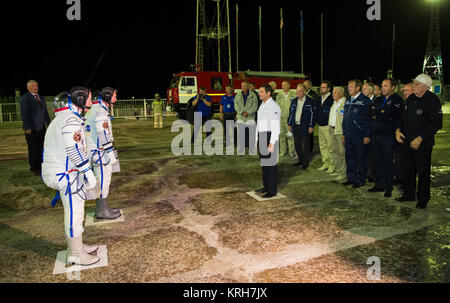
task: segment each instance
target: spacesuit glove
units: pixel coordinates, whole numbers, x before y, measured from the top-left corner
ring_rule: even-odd
[[[84,174],[87,179],[86,188],[88,190],[92,189],[96,187],[97,181],[95,176],[92,170],[90,169]]]
[[[114,151],[112,151],[108,153],[108,156],[110,160],[110,164],[113,165],[116,163],[117,163],[117,157],[116,159]]]

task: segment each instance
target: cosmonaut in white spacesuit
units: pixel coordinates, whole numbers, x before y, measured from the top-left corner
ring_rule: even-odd
[[[91,103],[91,93],[87,88],[76,86],[67,93],[67,105],[60,98],[64,93],[59,95],[55,101],[56,108],[55,117],[46,131],[42,164],[42,179],[47,186],[57,190],[57,194],[52,202],[52,207],[61,198],[64,208],[64,220],[66,240],[68,245],[67,254],[67,264],[90,265],[96,263],[100,260],[97,256],[91,254],[97,250],[98,246],[89,246],[82,243],[85,197],[85,191],[96,186],[96,180],[90,164],[85,138],[83,112],[87,111]]]
[[[117,161],[114,150],[113,141],[112,126],[110,116],[110,111],[111,107],[116,101],[117,91],[110,87],[105,87],[99,92],[86,116],[86,133],[88,150],[91,162],[97,181],[96,189],[89,192],[88,199],[96,199],[96,208],[95,215],[97,219],[114,219],[121,216],[120,209],[112,209],[108,207],[107,202],[111,180],[112,168]],[[94,194],[90,193],[94,190]]]

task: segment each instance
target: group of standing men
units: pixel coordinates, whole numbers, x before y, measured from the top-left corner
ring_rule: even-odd
[[[220,119],[224,122],[231,120],[236,121],[239,138],[242,138],[243,126],[255,126],[259,120],[261,105],[258,104],[262,95],[271,99],[278,105],[280,128],[275,132],[279,143],[279,155],[299,159],[294,165],[306,170],[311,160],[312,138],[316,123],[318,127],[319,146],[323,165],[317,170],[326,171],[345,186],[359,188],[366,185],[366,178],[374,179],[375,183],[368,192],[384,192],[385,197],[391,197],[395,180],[403,185],[403,196],[395,199],[399,202],[418,201],[416,208],[425,209],[430,199],[431,154],[434,144],[434,136],[442,126],[443,117],[440,101],[437,96],[430,91],[432,84],[431,76],[422,74],[403,87],[404,101],[397,93],[397,82],[391,78],[384,79],[381,85],[375,85],[355,79],[348,82],[349,98],[345,97],[344,87],[333,87],[329,81],[322,81],[320,88],[320,97],[311,90],[311,84],[309,80],[297,86],[296,94],[291,90],[289,81],[283,81],[281,94],[275,93],[276,83],[269,83],[272,89],[263,88],[258,97],[250,90],[248,81],[242,81],[241,91],[234,96],[232,86],[227,86],[227,94],[221,98]],[[266,186],[256,192],[272,195],[276,194],[276,189],[269,190]],[[256,137],[257,143],[260,127],[258,122]],[[419,181],[416,195],[416,179],[418,175]]]
[[[38,164],[34,163],[36,155],[30,156],[30,167],[33,172],[40,172],[42,179],[47,186],[56,190],[56,195],[52,202],[53,207],[60,198],[64,208],[64,222],[67,247],[67,264],[89,265],[97,263],[100,259],[94,254],[99,247],[84,244],[82,240],[84,213],[84,204],[86,200],[96,200],[95,218],[111,220],[122,216],[120,209],[113,209],[108,207],[107,200],[109,193],[109,188],[113,171],[119,171],[117,158],[115,153],[110,111],[117,98],[117,91],[110,87],[103,88],[98,94],[97,98],[93,102],[91,91],[85,87],[77,86],[66,92],[60,94],[54,99],[55,117],[51,123],[48,113],[41,113],[45,108],[43,97],[37,95],[37,81],[28,81],[28,92],[21,101],[23,125],[27,138],[27,142],[34,142],[28,139],[30,126],[33,137],[33,132],[41,131],[40,137],[44,138],[40,146],[41,150]],[[41,125],[44,116],[46,125]]]
[[[357,188],[365,186],[368,173],[368,163],[372,166],[375,184],[368,192],[384,192],[384,197],[392,197],[394,178],[403,183],[403,196],[395,199],[399,202],[418,201],[416,208],[425,209],[430,199],[431,154],[434,144],[434,136],[442,126],[443,117],[440,99],[430,91],[432,84],[431,76],[421,74],[404,87],[405,101],[396,93],[397,82],[389,77],[382,82],[380,96],[375,96],[374,86],[369,83],[364,84],[359,80],[352,80],[348,82],[349,99],[344,97],[344,88],[338,87],[332,88],[331,82],[323,81],[320,87],[320,97],[316,99],[306,94],[306,87],[300,83],[297,88],[298,98],[292,99],[287,122],[289,130],[293,132],[295,146],[299,161],[296,165],[306,169],[310,160],[310,149],[308,137],[313,131],[317,122],[319,131],[319,145],[323,164],[318,170],[325,170],[336,177],[336,181],[345,181],[342,185]],[[416,179],[417,175],[419,179],[416,196]]]

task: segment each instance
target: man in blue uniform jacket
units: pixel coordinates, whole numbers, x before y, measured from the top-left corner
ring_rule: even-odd
[[[343,130],[343,142],[345,145],[345,154],[347,169],[347,181],[342,185],[353,185],[353,188],[358,188],[365,185],[367,170],[367,156],[366,145],[370,143],[370,135],[371,119],[369,115],[371,100],[361,93],[362,84],[360,80],[355,79],[348,82],[348,89],[350,97],[346,102],[344,107]]]
[[[315,124],[317,123],[318,109],[318,105],[316,101],[306,95],[306,87],[302,84],[297,85],[297,91],[298,97],[290,101],[292,102],[289,110],[288,127],[289,131],[293,133],[295,147],[298,157],[298,163],[294,164],[296,166],[302,166],[303,169],[307,169],[309,164],[311,151],[310,146],[310,141],[309,136],[313,133]]]

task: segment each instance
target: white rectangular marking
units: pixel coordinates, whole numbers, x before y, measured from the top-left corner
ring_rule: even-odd
[[[100,245],[96,253],[100,260],[96,263],[89,266],[70,265],[66,267],[67,251],[58,251],[53,271],[53,275],[63,274],[71,272],[84,270],[108,266],[107,249],[106,245]]]

